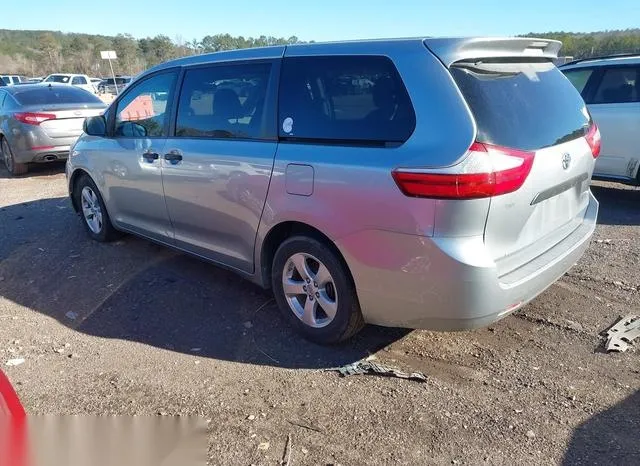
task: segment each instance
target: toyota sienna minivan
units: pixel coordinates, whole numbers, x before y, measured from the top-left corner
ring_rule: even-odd
[[[91,238],[108,242],[120,232],[133,233],[223,266],[272,291],[285,319],[306,337],[322,344],[348,339],[366,323],[450,331],[483,327],[519,309],[561,277],[585,252],[595,227],[598,205],[589,188],[601,137],[579,93],[553,64],[561,44],[551,40],[466,38],[462,39],[405,39],[298,45],[232,51],[182,58],[154,67],[137,78],[102,115],[88,119],[66,165],[70,197]]]

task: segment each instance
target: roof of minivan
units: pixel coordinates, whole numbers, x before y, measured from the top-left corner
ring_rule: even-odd
[[[564,70],[586,67],[602,66],[609,65],[635,65],[640,64],[640,54],[634,54],[632,55],[597,57],[570,62],[560,67]]]
[[[441,38],[419,37],[412,38],[378,39],[311,43],[264,47],[224,51],[186,57],[173,60],[157,65],[143,74],[172,67],[194,65],[222,61],[277,58],[292,55],[313,55],[337,53],[355,53],[380,52],[380,47],[385,46],[396,50],[406,45],[426,44],[447,66],[461,58],[500,57],[513,56],[555,58],[561,46],[561,42],[547,39],[495,37],[445,37]],[[378,47],[378,50],[372,50],[372,46]]]

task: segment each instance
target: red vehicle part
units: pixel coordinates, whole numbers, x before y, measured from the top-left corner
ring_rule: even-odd
[[[26,434],[27,430],[26,415],[25,411],[14,389],[5,374],[0,369],[0,464],[10,466],[27,466],[27,455]]]

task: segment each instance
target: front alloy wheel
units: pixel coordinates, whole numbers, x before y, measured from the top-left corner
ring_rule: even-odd
[[[103,226],[103,216],[99,201],[95,193],[91,187],[85,186],[81,192],[81,205],[84,218],[90,230],[97,235],[101,233]]]

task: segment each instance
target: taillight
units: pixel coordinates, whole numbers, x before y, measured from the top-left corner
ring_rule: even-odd
[[[585,136],[585,138],[591,149],[594,158],[597,158],[599,156],[601,148],[601,135],[599,130],[596,124],[592,122],[592,124]]]
[[[23,123],[33,125],[38,125],[45,121],[50,120],[56,119],[56,115],[54,114],[41,113],[27,112],[14,113],[14,118]]]
[[[454,166],[444,169],[422,170],[398,169],[393,171],[392,176],[400,189],[406,196],[445,199],[469,199],[482,198],[500,195],[516,191],[523,185],[531,170],[536,152],[523,151],[484,143],[474,142],[468,151],[467,157],[460,163]]]

